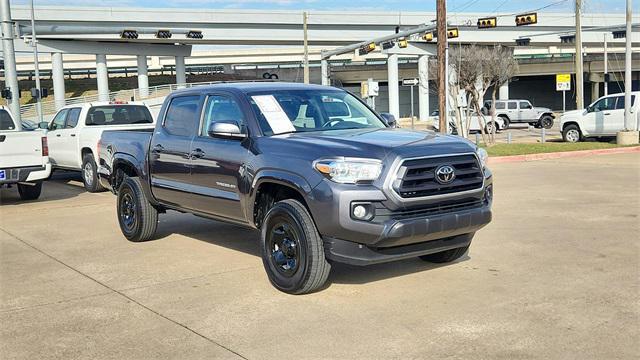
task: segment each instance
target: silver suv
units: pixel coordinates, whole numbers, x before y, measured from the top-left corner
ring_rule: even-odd
[[[553,126],[555,117],[550,108],[534,107],[529,100],[497,100],[495,105],[496,115],[504,120],[505,125],[504,129],[508,128],[510,123],[527,123],[538,128],[542,128],[549,129]],[[491,107],[492,100],[486,100],[482,110],[485,114],[489,114]]]

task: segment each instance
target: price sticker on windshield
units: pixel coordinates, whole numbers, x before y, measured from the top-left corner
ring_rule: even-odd
[[[271,128],[274,134],[277,134],[289,132],[294,132],[295,128],[291,122],[291,121],[278,102],[273,95],[261,95],[257,96],[252,96],[252,98],[261,111]]]

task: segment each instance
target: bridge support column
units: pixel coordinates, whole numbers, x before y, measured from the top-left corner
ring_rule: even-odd
[[[507,80],[499,89],[499,100],[508,100],[509,98],[509,83]]]
[[[138,82],[139,94],[140,98],[144,99],[148,97],[149,95],[148,69],[147,64],[147,55],[137,55],[137,66]]]
[[[175,63],[176,79],[176,83],[179,84],[184,84],[187,82],[186,79],[186,73],[185,60],[184,56],[175,56]]]
[[[64,75],[63,58],[62,53],[51,53],[52,73],[52,77],[54,97],[55,106],[56,110],[58,110],[65,105],[65,88]]]
[[[396,119],[399,119],[399,105],[398,64],[398,54],[390,54],[388,57],[388,101],[389,113],[396,117]]]
[[[429,112],[429,84],[428,67],[429,55],[424,55],[419,57],[418,64],[419,86],[418,84],[419,92],[419,120],[424,121],[428,120]]]
[[[327,86],[331,85],[330,84],[329,69],[329,65],[328,60],[322,58],[321,63],[321,84]]]
[[[591,82],[591,101],[592,103],[596,101],[600,96],[599,85],[601,83],[597,82]]]
[[[98,92],[98,97],[99,101],[109,101],[109,94],[108,75],[107,60],[105,54],[96,54],[96,72]]]

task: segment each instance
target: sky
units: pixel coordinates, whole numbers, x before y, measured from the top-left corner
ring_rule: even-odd
[[[435,0],[300,0],[165,0],[35,0],[35,6],[45,5],[130,7],[166,8],[173,7],[203,9],[253,9],[276,10],[352,10],[385,11],[435,11]],[[494,13],[499,14],[537,10],[548,5],[548,7],[538,11],[557,12],[572,12],[575,0],[459,0],[447,0],[447,7],[449,12],[471,12]],[[583,13],[625,13],[625,0],[583,0]],[[635,0],[633,6],[634,15],[640,11],[640,0]],[[29,0],[11,0],[12,4],[28,4]]]

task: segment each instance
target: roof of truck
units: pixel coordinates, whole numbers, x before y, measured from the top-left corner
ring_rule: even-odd
[[[177,90],[181,92],[220,90],[238,90],[246,93],[250,92],[254,92],[274,90],[341,90],[336,88],[328,86],[319,85],[288,82],[266,81],[239,81],[235,82],[222,82],[205,86],[200,86]]]

